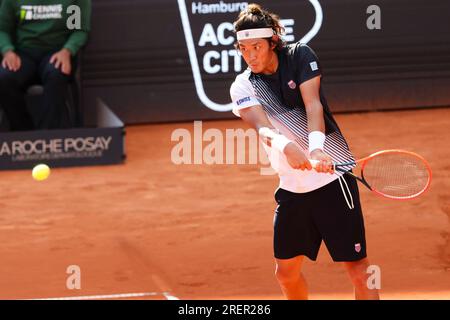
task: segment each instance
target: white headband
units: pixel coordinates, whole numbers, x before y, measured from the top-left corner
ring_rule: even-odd
[[[238,41],[242,40],[260,38],[269,38],[273,36],[274,32],[272,28],[260,28],[256,29],[252,29],[242,30],[237,32],[237,39]]]

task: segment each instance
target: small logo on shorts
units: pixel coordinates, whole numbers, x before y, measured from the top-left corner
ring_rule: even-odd
[[[355,245],[355,250],[358,254],[361,250],[361,245],[362,244],[358,243],[356,244]]]
[[[297,86],[295,82],[292,80],[288,82],[288,86],[292,89],[296,89],[296,85]]]

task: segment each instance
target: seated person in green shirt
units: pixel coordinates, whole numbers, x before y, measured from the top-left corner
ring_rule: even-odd
[[[68,127],[65,103],[68,85],[74,75],[75,60],[77,52],[86,43],[90,27],[91,5],[91,0],[0,0],[0,53],[2,57],[0,68],[0,106],[4,111],[9,121],[11,130],[54,129]],[[24,97],[27,88],[36,82],[41,83],[44,88],[44,92],[42,109],[37,112],[36,118],[32,119],[27,110]],[[77,6],[80,10],[74,9],[73,5]]]

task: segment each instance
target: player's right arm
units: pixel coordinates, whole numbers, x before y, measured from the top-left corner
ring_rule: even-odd
[[[273,148],[275,148],[284,153],[288,162],[292,168],[304,170],[305,169],[311,170],[312,167],[307,157],[301,149],[293,142],[278,132],[273,126],[269,120],[263,108],[252,94],[251,89],[246,82],[239,82],[238,79],[232,86],[230,90],[231,97],[234,105],[233,109],[233,113],[241,118],[249,125],[256,130],[257,130],[264,143]]]
[[[240,110],[241,117],[245,122],[258,131],[260,137],[266,145],[280,149],[286,156],[286,158],[290,166],[295,169],[307,170],[311,170],[312,167],[308,159],[302,150],[294,143],[292,141],[288,142],[287,138],[277,132],[268,119],[261,105],[257,105]],[[277,148],[277,141],[282,141],[279,143]]]

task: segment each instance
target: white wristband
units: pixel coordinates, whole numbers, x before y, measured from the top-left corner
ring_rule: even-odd
[[[310,132],[308,137],[309,139],[309,153],[316,149],[324,150],[325,134],[320,131],[313,131],[311,132]]]
[[[263,127],[259,129],[259,134],[266,137],[271,139],[271,146],[276,149],[283,153],[286,146],[288,144],[293,141],[290,140],[286,137],[282,135],[277,133],[273,130],[267,127]]]
[[[278,150],[282,153],[284,153],[284,149],[288,143],[293,142],[283,135],[279,134],[276,134],[272,139],[271,143],[272,147],[273,147]]]

